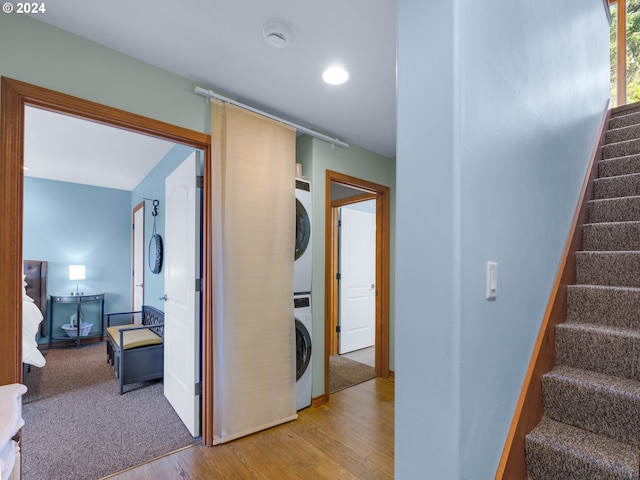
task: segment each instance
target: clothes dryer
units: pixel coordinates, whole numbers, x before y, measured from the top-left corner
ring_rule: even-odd
[[[294,306],[296,349],[296,411],[311,405],[312,387],[312,363],[311,359],[312,351],[312,329],[311,298],[310,294],[303,294],[299,295],[294,295]]]
[[[310,182],[302,179],[296,179],[296,187],[295,191],[296,201],[296,231],[295,250],[294,273],[294,293],[307,293],[311,291],[312,264],[311,217],[311,186]]]

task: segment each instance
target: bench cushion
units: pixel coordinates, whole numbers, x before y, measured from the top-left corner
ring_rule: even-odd
[[[126,331],[125,331],[123,335],[124,350],[138,347],[162,344],[163,340],[164,339],[148,328]],[[120,329],[134,326],[138,326],[138,324],[125,324],[127,325],[112,326],[107,328],[107,332],[117,349],[120,348]]]

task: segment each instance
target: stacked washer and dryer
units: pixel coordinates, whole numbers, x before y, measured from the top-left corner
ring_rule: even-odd
[[[296,177],[296,230],[294,276],[294,309],[296,341],[296,411],[311,405],[312,387],[312,371],[311,356],[312,350],[311,283],[312,269],[311,214],[311,185],[309,181]]]

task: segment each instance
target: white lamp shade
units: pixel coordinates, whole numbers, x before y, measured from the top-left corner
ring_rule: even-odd
[[[69,280],[84,280],[85,278],[85,265],[69,265]]]

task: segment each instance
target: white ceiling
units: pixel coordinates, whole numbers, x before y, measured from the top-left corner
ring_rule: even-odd
[[[25,110],[24,161],[27,176],[126,190],[132,190],[173,147],[174,143],[143,135],[27,106]]]
[[[181,1],[157,0],[153,2],[65,0],[47,4],[47,12],[33,17],[56,26],[192,80],[195,84],[233,98],[238,101],[388,157],[395,157],[396,119],[396,0],[326,0],[313,2],[300,0],[187,0]],[[281,21],[289,27],[291,34],[289,45],[281,49],[269,47],[263,39],[262,28],[271,21]],[[338,87],[325,84],[321,77],[323,70],[336,62],[350,71],[350,81]],[[93,157],[84,155],[87,163]]]

